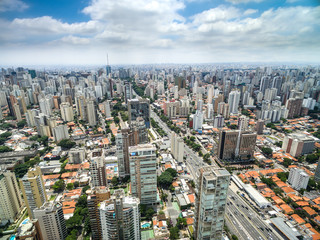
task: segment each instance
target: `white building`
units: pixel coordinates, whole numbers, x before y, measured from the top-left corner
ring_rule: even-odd
[[[303,102],[302,106],[307,108],[311,110],[314,110],[314,108],[316,104],[316,100],[311,98],[306,98],[308,99],[304,99]]]
[[[184,143],[183,139],[178,136],[177,135],[175,132],[172,132],[171,135],[171,152],[175,159],[179,162],[183,162],[184,148]]]
[[[62,208],[62,204],[58,202],[46,202],[44,205],[39,208],[37,208],[33,211],[35,219],[38,219],[41,232],[43,239],[50,240],[63,240],[67,237],[67,233],[65,221]]]
[[[52,129],[54,138],[55,141],[57,142],[63,139],[67,139],[71,138],[69,136],[68,129],[66,125],[61,125],[57,126]]]
[[[74,119],[73,109],[69,102],[63,102],[65,103],[61,103],[60,106],[61,115],[62,119],[66,122],[73,121]]]
[[[195,211],[194,234],[196,240],[200,240],[205,239],[211,240],[222,239],[222,235],[224,223],[224,218],[228,188],[230,179],[230,175],[228,171],[224,169],[212,166],[208,167],[204,167],[199,170],[200,173],[197,184],[197,188],[198,192],[195,207]]]
[[[294,189],[298,190],[302,189],[306,189],[307,187],[310,176],[303,170],[298,168],[292,168],[290,171],[288,179],[288,181]]]
[[[139,205],[140,203],[138,198],[130,197],[125,197],[124,190],[122,189],[117,189],[114,193],[110,200],[101,202],[99,207],[101,228],[102,230],[102,239],[115,240],[121,239],[126,240],[141,240],[140,225],[140,216]]]
[[[234,90],[229,93],[228,103],[229,105],[229,110],[230,114],[237,114],[238,112],[239,103],[240,99],[240,92],[238,90]]]
[[[97,115],[95,106],[95,102],[92,100],[87,100],[87,110],[88,124],[91,126],[95,126],[97,123],[97,118],[96,114]]]

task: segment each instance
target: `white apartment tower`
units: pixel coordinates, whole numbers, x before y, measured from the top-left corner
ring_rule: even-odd
[[[139,199],[132,197],[125,197],[124,190],[122,189],[117,189],[113,195],[110,200],[104,201],[100,203],[99,211],[100,213],[100,221],[102,232],[102,239],[115,240],[121,239],[126,240],[141,240],[140,226],[140,222]]]
[[[240,92],[238,90],[234,90],[229,93],[228,103],[229,105],[229,110],[230,114],[237,114],[238,112],[239,103],[240,99]]]
[[[65,103],[61,103],[60,106],[61,116],[64,121],[67,122],[73,121],[74,119],[73,109],[69,102],[63,102]]]
[[[47,202],[40,207],[41,208],[37,208],[33,211],[34,213],[34,218],[38,220],[41,232],[43,239],[50,240],[63,240],[67,237],[67,233],[65,221],[62,208],[62,204],[58,202]]]
[[[230,178],[229,172],[225,169],[212,166],[204,167],[200,169],[200,173],[197,184],[197,195],[195,212],[194,233],[194,239],[199,240],[218,240],[222,239],[222,235],[224,223],[224,217],[226,204],[227,194]]]
[[[292,168],[290,171],[288,179],[288,181],[294,189],[298,190],[302,189],[306,189],[309,181],[310,177],[304,170],[297,168]]]

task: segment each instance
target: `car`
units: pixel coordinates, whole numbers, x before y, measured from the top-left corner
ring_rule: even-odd
[[[248,216],[248,219],[251,220],[251,217]]]

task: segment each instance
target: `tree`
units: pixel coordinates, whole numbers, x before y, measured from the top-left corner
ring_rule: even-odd
[[[162,186],[162,187],[167,189],[172,183],[174,178],[178,175],[177,174],[176,170],[172,169],[173,168],[169,168],[162,172],[161,174],[158,178],[158,185]]]
[[[182,229],[187,226],[187,222],[185,218],[179,217],[178,216],[176,226],[180,229]]]
[[[316,163],[318,161],[319,157],[317,154],[308,154],[306,158],[306,161],[311,164]]]
[[[69,139],[63,139],[56,145],[63,147],[61,148],[69,149],[75,146],[77,144]]]
[[[115,123],[118,124],[119,124],[120,120],[119,117],[116,116],[114,119]]]
[[[79,183],[80,182],[76,181],[74,183],[74,188],[78,188],[79,187]]]
[[[118,185],[119,181],[118,183],[118,178],[115,176],[114,176],[111,181],[112,185],[114,186]]]
[[[179,228],[177,227],[174,227],[170,228],[170,239],[172,240],[180,238],[179,237]]]
[[[232,236],[232,240],[238,240],[238,237],[237,236],[233,234]]]
[[[239,127],[235,124],[231,124],[230,127],[230,129],[237,129]]]
[[[287,169],[289,165],[290,166],[292,163],[292,159],[286,158],[284,158],[283,161],[282,165],[283,164]]]
[[[151,220],[153,216],[155,213],[154,209],[151,207],[147,209],[146,212],[146,218],[149,220]]]
[[[281,172],[277,173],[277,176],[281,181],[286,182],[286,181],[288,178],[289,172]]]
[[[24,128],[27,123],[26,120],[21,120],[23,121],[19,121],[17,124],[17,127],[20,128]]]
[[[6,139],[12,135],[12,133],[8,131],[6,132],[1,134],[0,137],[2,138],[6,138]]]
[[[261,149],[264,154],[268,156],[271,156],[273,152],[271,148],[267,147],[262,147],[262,149]]]
[[[64,180],[60,179],[61,180],[56,181],[52,188],[53,188],[55,192],[62,192],[65,188],[65,184]]]
[[[5,146],[0,146],[0,153],[6,152],[10,152],[14,150],[9,147]]]
[[[74,184],[72,183],[68,183],[66,187],[68,190],[72,190],[74,188]]]
[[[276,146],[281,148],[283,143],[282,141],[279,141],[275,143]]]

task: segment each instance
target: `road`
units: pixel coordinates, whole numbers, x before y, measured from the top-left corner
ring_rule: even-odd
[[[226,221],[230,221],[228,223],[229,226],[231,224],[238,225],[237,229],[242,231],[235,232],[235,234],[240,234],[241,239],[256,240],[256,239],[263,240],[261,239],[268,240],[275,240],[281,239],[279,235],[275,233],[271,227],[267,223],[263,221],[257,213],[236,193],[229,187],[228,194],[226,212]]]

